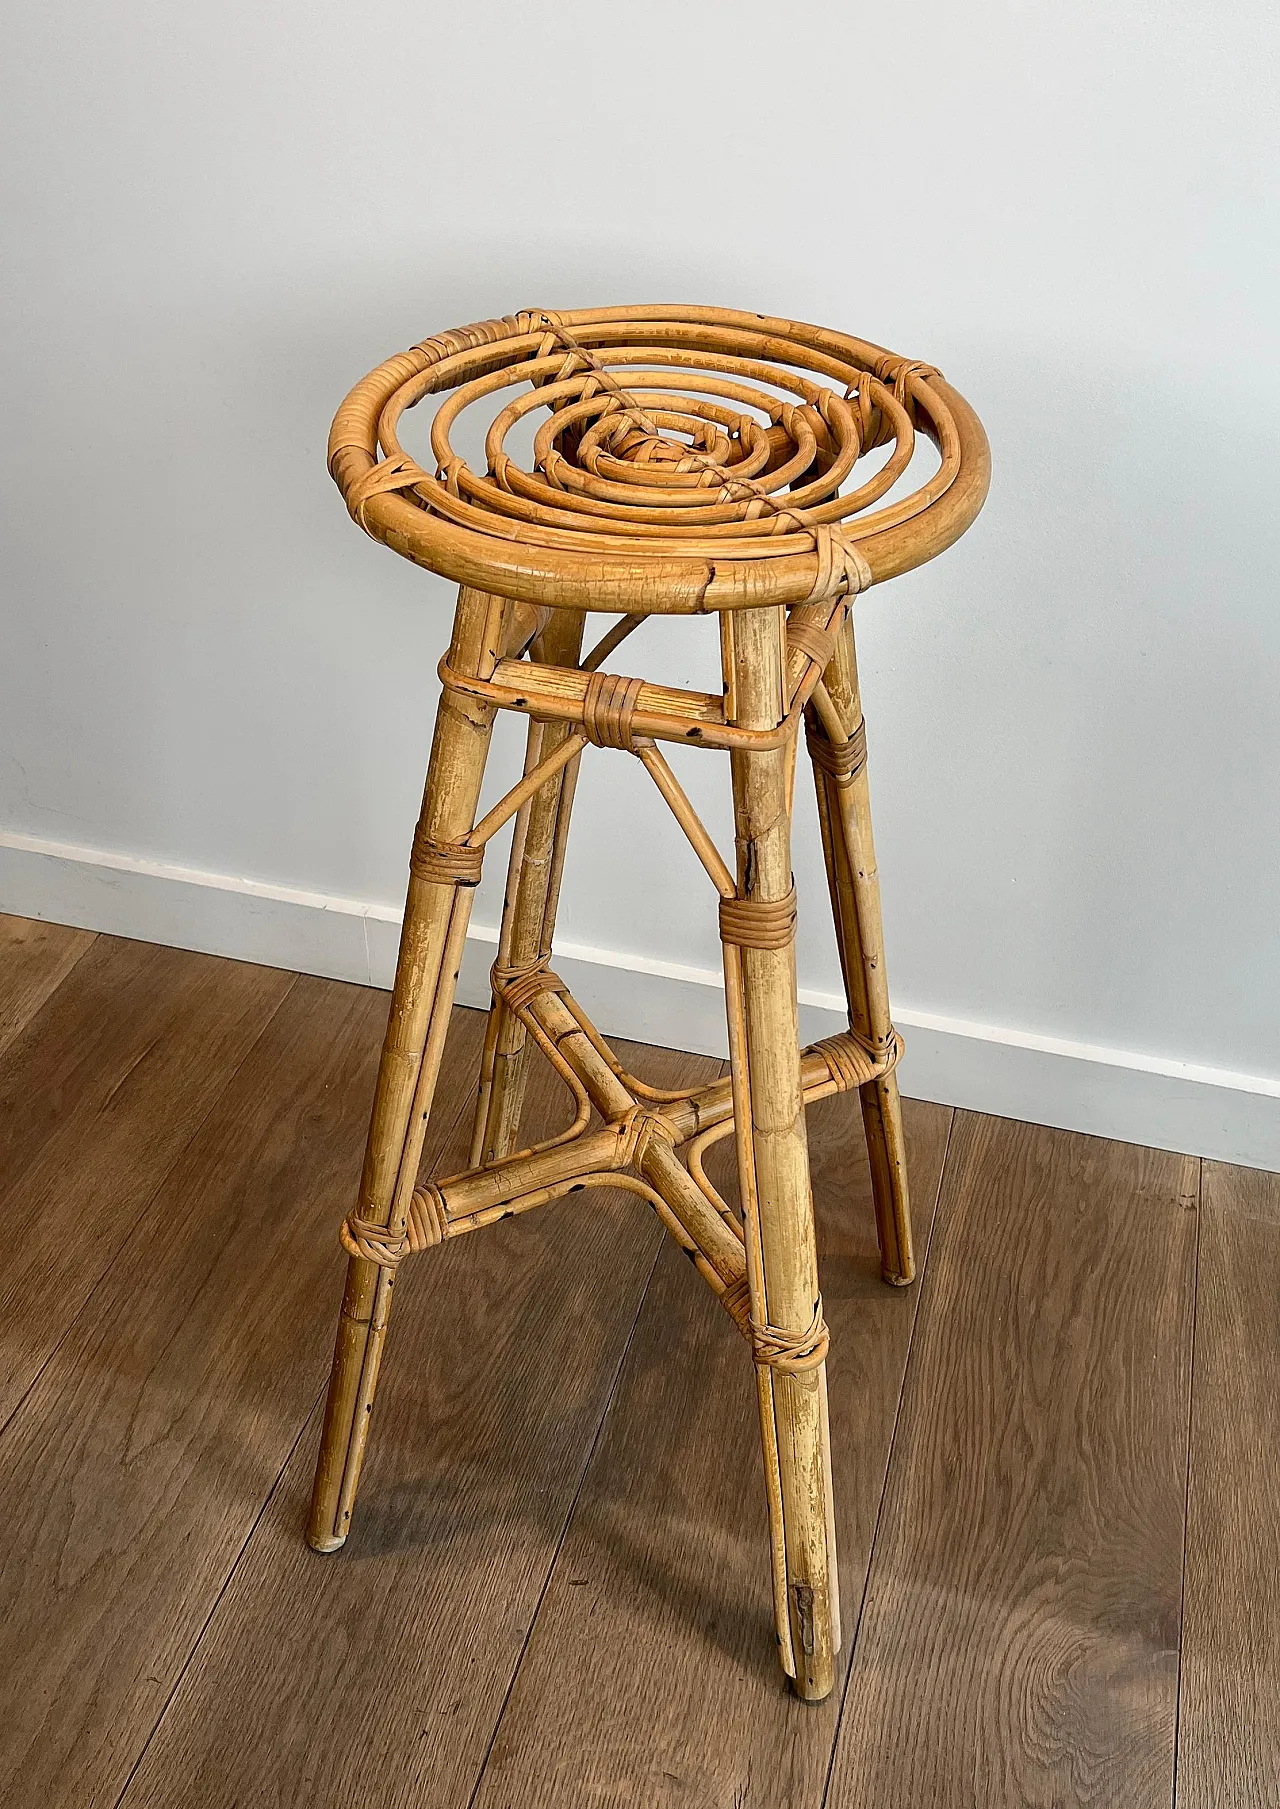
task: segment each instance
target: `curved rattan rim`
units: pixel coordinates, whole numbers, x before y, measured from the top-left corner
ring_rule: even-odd
[[[990,453],[981,422],[964,398],[937,373],[864,340],[813,325],[731,310],[659,304],[544,313],[531,311],[450,330],[384,362],[353,388],[336,415],[329,441],[329,468],[348,505],[383,454],[402,457],[394,431],[401,412],[459,370],[470,380],[492,375],[495,395],[514,351],[535,361],[547,319],[595,343],[643,346],[646,333],[666,350],[679,338],[692,355],[716,358],[727,344],[736,360],[749,359],[867,374],[880,386],[885,414],[904,415],[939,448],[941,471],[903,504],[843,523],[877,582],[917,567],[955,542],[979,513],[989,488]],[[723,541],[692,554],[667,537],[636,542],[636,552],[567,528],[543,531],[520,518],[521,498],[513,494],[508,518],[473,509],[456,492],[446,502],[453,519],[396,490],[375,491],[359,503],[359,519],[372,535],[406,558],[459,583],[529,603],[632,613],[702,613],[763,604],[795,604],[811,596],[820,558],[814,550],[754,557],[749,525],[729,524]],[[541,504],[525,504],[533,518]],[[637,385],[653,376],[637,372]]]

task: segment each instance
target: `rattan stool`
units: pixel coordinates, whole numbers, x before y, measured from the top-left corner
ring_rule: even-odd
[[[830,1692],[840,1637],[825,1368],[828,1340],[818,1287],[804,1105],[856,1089],[862,1104],[885,1280],[905,1285],[914,1274],[896,1064],[902,1047],[889,1016],[850,605],[858,591],[928,560],[960,536],[983,505],[990,467],[979,420],[937,371],[831,330],[726,310],[655,306],[521,314],[442,333],[379,366],[343,402],[330,436],[329,467],[355,520],[375,539],[461,585],[411,868],[398,966],[357,1207],[341,1228],[349,1265],[307,1536],[318,1551],[335,1551],[349,1530],[398,1264],[408,1254],[592,1185],[625,1188],[649,1202],[749,1342],[757,1377],[780,1659],[804,1699]],[[651,776],[718,892],[732,1079],[673,1094],[630,1076],[549,965],[578,762],[587,743],[635,755]],[[472,902],[487,841],[516,818],[468,1171],[424,1183],[417,1175]],[[798,1043],[790,831],[798,728],[804,718],[851,1027],[805,1050]],[[718,615],[724,695],[690,692],[604,672],[604,662],[647,615]],[[728,751],[735,813],[736,868],[727,865],[660,749],[664,742]],[[532,1148],[517,1149],[529,1044],[551,1062],[577,1106],[569,1128]],[[524,777],[478,824],[475,817],[495,714],[505,708],[530,718]],[[396,434],[402,412],[429,395],[444,396],[431,425],[432,472],[405,456]],[[495,408],[480,474],[450,444],[452,423],[467,405]],[[731,1208],[706,1175],[708,1146],[735,1137],[740,1205]],[[937,446],[936,470],[909,489],[917,431]],[[584,656],[584,621],[593,610],[622,616]],[[527,470],[506,449],[527,416],[537,428]],[[864,453],[893,448],[861,485],[840,493]]]

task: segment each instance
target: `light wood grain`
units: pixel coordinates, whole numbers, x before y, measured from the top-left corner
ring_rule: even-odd
[[[349,1200],[386,997],[304,979],[263,1027],[235,965],[100,939],[50,992],[0,1060],[2,1185],[11,1215],[27,1179],[65,1172],[70,1229],[43,1264],[81,1277],[80,1222],[93,1278],[0,1446],[0,1500],[9,1538],[0,1573],[0,1801],[112,1806],[184,1664],[195,1660],[126,1803],[466,1804],[528,1633],[476,1805],[644,1804],[806,1809],[819,1801],[841,1693],[816,1710],[793,1702],[771,1660],[764,1516],[745,1352],[695,1275],[666,1244],[568,1530],[569,1507],[619,1360],[615,1257],[639,1288],[658,1235],[637,1201],[584,1195],[420,1257],[407,1273],[359,1534],[338,1559],[312,1559],[300,1542],[315,1413],[202,1641],[207,1616],[319,1386],[341,1266],[333,1229]],[[880,1286],[864,1156],[848,1096],[808,1113],[830,1357],[833,1448],[848,1645],[853,1641],[914,1305],[920,1312],[829,1801],[842,1805],[1169,1804],[1185,1457],[1194,1162],[1042,1130],[960,1117],[921,1292]],[[1280,1178],[1206,1165],[1201,1229],[1177,1795],[1194,1809],[1278,1809],[1276,1342],[1280,1315]],[[427,1161],[457,1161],[466,1139],[480,1019],[456,1014]],[[907,1104],[921,1256],[946,1114]],[[169,1123],[208,1045],[231,1078],[184,1140]],[[148,1187],[131,1241],[103,1255],[134,1161]],[[530,1105],[560,1123],[564,1104],[539,1063]],[[95,1137],[117,1193],[94,1191]],[[632,1062],[656,1080],[677,1068],[641,1051]],[[360,1683],[362,1661],[386,1639],[386,1658]]]
[[[1178,1802],[1182,1809],[1276,1809],[1280,1804],[1280,1175],[1207,1163],[1203,1170],[1179,1740]]]
[[[933,1809],[1080,1804],[1169,1809],[1172,1793],[1190,1369],[1197,1162],[1015,1122],[959,1116],[924,1287],[886,1503],[845,1701],[828,1802],[836,1809],[917,1802]]]
[[[93,932],[0,913],[0,1053],[19,1034],[95,940]]]
[[[8,1806],[114,1804],[323,1385],[329,1313],[340,1267],[335,1228],[359,1170],[360,1134],[369,1104],[386,1000],[371,991],[302,978],[145,1213],[130,1244],[86,1305],[0,1441],[0,1492],[8,1535],[0,1562],[0,1676],[21,1674],[24,1686],[0,1721],[0,1797]],[[471,1016],[455,1039],[465,1057],[479,1041],[479,1020]]]
[[[134,1227],[137,1218],[294,982],[291,974],[103,936],[76,963],[25,1036],[17,1039],[0,1059],[0,1219],[6,1230],[0,1257],[0,1424],[11,1412]]]
[[[600,1443],[585,1483],[484,1774],[476,1809],[588,1804],[717,1805],[813,1809],[820,1803],[838,1712],[838,1693],[818,1708],[794,1700],[773,1658],[766,1524],[750,1367],[732,1330],[674,1251],[663,1251]],[[810,1110],[810,1153],[818,1215],[820,1272],[833,1345],[829,1362],[832,1447],[842,1586],[852,1643],[919,1292],[883,1286],[869,1173],[857,1104],[846,1095]],[[921,1253],[925,1252],[951,1116],[948,1108],[906,1103]]]
[[[406,1270],[358,1512],[343,1552],[322,1558],[307,1550],[301,1537],[318,1420],[295,1454],[123,1804],[129,1809],[174,1803],[328,1805],[465,1805],[512,1676],[630,1334],[661,1235],[651,1214],[636,1199],[601,1192],[571,1199],[434,1250]],[[563,1117],[563,1098],[547,1066],[530,1075],[530,1120],[543,1128]],[[697,1058],[648,1056],[647,1071],[700,1077],[713,1068]]]

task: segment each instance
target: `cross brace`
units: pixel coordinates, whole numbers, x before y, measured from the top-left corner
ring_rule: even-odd
[[[673,1097],[658,1096],[628,1075],[599,1031],[547,965],[540,964],[512,979],[496,973],[494,986],[562,1076],[580,1104],[571,1130],[543,1144],[416,1188],[403,1234],[350,1218],[343,1224],[342,1241],[349,1253],[391,1268],[408,1255],[570,1194],[596,1187],[622,1188],[645,1198],[746,1337],[751,1335],[744,1238],[740,1217],[706,1177],[704,1151],[734,1130],[731,1082],[727,1078]],[[802,1050],[801,1079],[805,1104],[860,1087],[892,1071],[901,1053],[899,1038],[875,1053],[845,1031]],[[584,1105],[599,1116],[594,1128]]]

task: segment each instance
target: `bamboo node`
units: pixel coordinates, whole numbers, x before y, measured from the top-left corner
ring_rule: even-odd
[[[393,1269],[407,1256],[440,1244],[447,1233],[448,1222],[442,1194],[436,1186],[430,1185],[413,1193],[404,1231],[397,1235],[386,1226],[352,1216],[345,1220],[340,1229],[340,1242],[347,1254],[372,1262],[383,1268]]]
[[[795,1332],[752,1318],[748,1323],[755,1364],[760,1367],[767,1367],[787,1373],[800,1373],[819,1367],[826,1359],[830,1344],[829,1332],[823,1316],[821,1296],[818,1296],[810,1324],[803,1331]]]
[[[409,865],[413,877],[430,884],[443,884],[473,887],[480,883],[484,854],[484,845],[473,846],[465,842],[437,841],[425,835],[420,823],[414,836]]]
[[[796,928],[796,893],[794,883],[784,898],[777,901],[764,901],[740,897],[721,898],[719,908],[719,931],[722,942],[749,949],[776,950],[785,948],[794,940]]]

